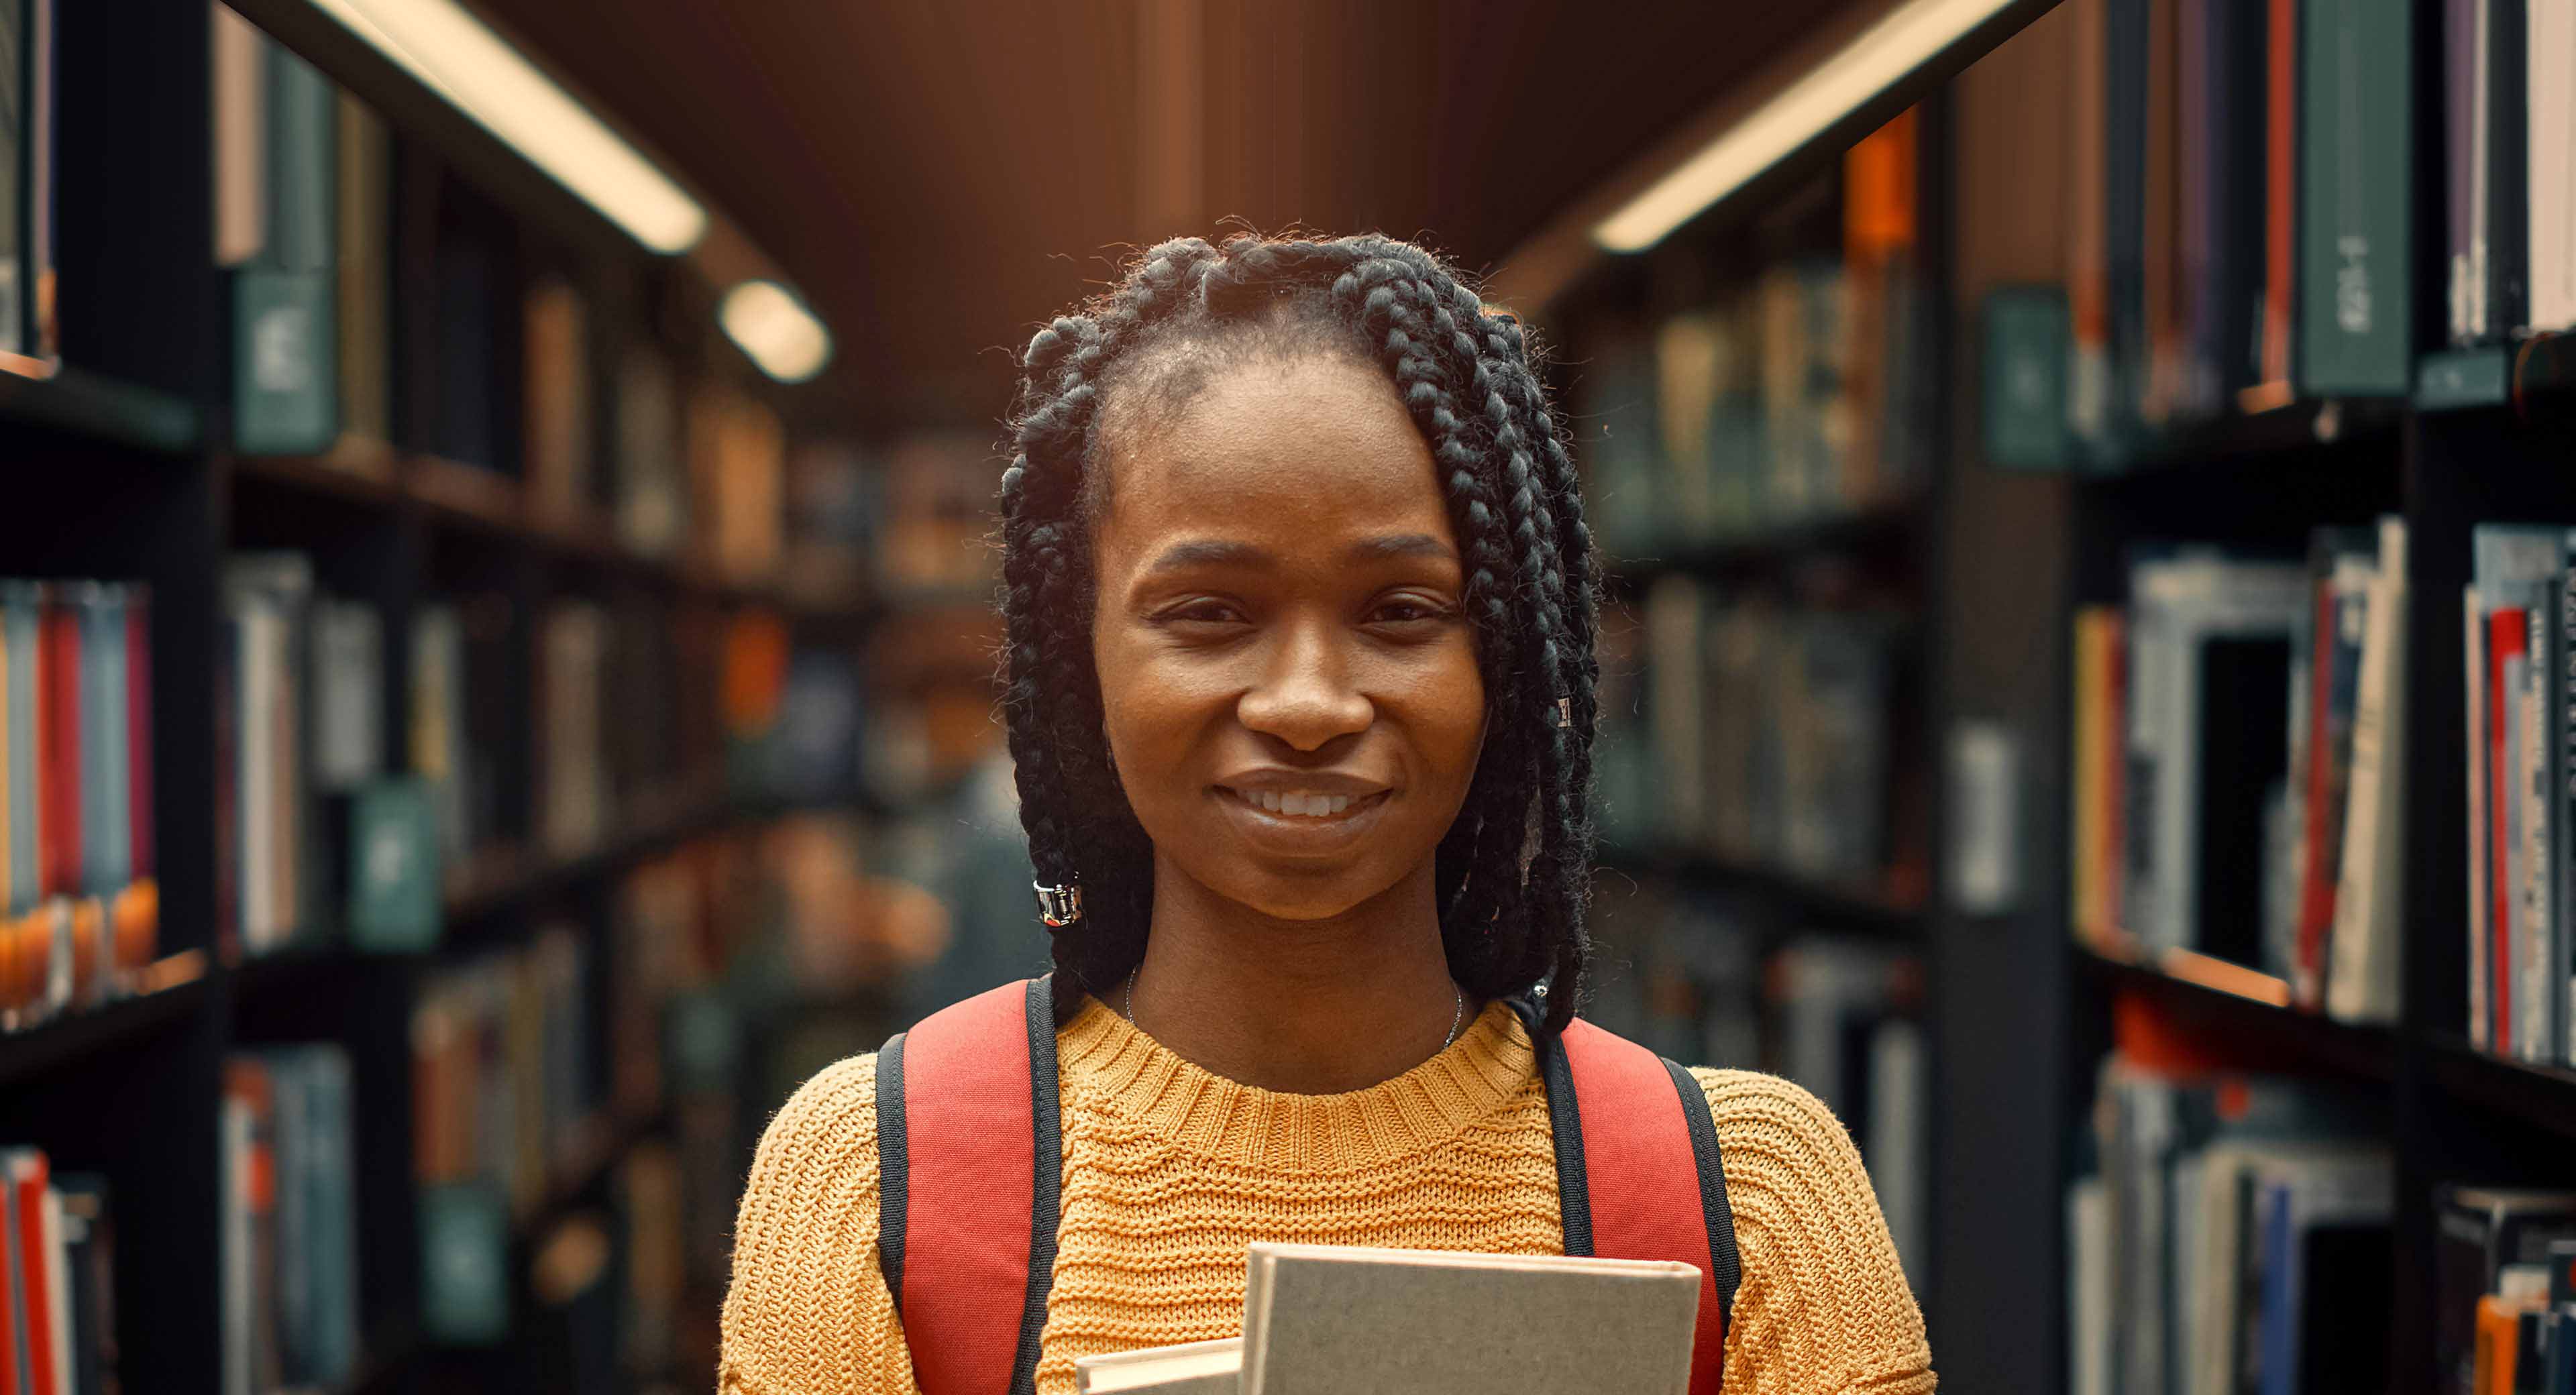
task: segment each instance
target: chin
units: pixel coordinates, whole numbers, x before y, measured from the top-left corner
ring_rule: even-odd
[[[1209,889],[1264,916],[1283,921],[1323,921],[1343,916],[1388,893],[1398,879],[1367,875],[1359,869],[1346,867],[1310,870],[1264,869],[1247,874],[1245,869],[1232,869],[1232,874],[1202,879]]]

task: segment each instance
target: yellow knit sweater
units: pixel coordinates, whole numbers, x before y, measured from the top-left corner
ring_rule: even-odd
[[[1041,1395],[1068,1395],[1078,1356],[1233,1335],[1239,1331],[1247,1243],[1256,1239],[1532,1254],[1563,1251],[1547,1105],[1528,1036],[1505,1006],[1490,1005],[1452,1047],[1403,1075],[1366,1090],[1331,1096],[1282,1095],[1227,1081],[1191,1065],[1094,1000],[1058,1034],[1064,1172],[1058,1250],[1036,1381]],[[1858,1155],[1842,1126],[1809,1094],[1774,1076],[1704,1069],[1693,1072],[1708,1099],[1721,1148],[1743,1270],[1726,1343],[1724,1390],[1732,1395],[1919,1395],[1934,1388],[1922,1323]],[[830,1066],[803,1087],[769,1125],[740,1208],[719,1375],[722,1395],[917,1395],[905,1340],[879,1268],[874,1056]]]

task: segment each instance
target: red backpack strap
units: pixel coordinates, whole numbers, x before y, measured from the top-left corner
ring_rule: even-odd
[[[1703,1274],[1690,1387],[1691,1395],[1716,1395],[1721,1383],[1725,1336],[1740,1272],[1719,1147],[1705,1095],[1687,1069],[1578,1018],[1560,1034],[1531,1029],[1548,1093],[1566,1254],[1678,1261],[1691,1264]]]
[[[1031,1394],[1051,1280],[1061,1188],[1061,1143],[1051,979],[1043,977],[991,990],[934,1014],[884,1045],[877,1062],[877,1115],[880,1168],[880,1257],[923,1395]]]

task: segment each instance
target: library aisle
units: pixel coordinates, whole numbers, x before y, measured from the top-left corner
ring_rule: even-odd
[[[1120,0],[1037,8],[510,0],[0,0],[0,1395],[650,1393],[711,1388],[737,1201],[764,1125],[801,1081],[945,1006],[1048,964],[998,711],[997,494],[1016,343],[1152,241],[1245,228],[1420,234],[1539,340],[1602,564],[1588,1018],[1678,1061],[1784,1074],[1831,1106],[1866,1164],[1946,1389],[2110,1395],[2576,1392],[2576,5],[2566,0],[1873,0],[1632,15],[1558,3],[1254,9],[1235,0]]]

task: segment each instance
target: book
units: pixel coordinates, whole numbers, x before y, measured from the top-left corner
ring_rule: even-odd
[[[2127,927],[2148,949],[2189,948],[2248,965],[2262,962],[2262,895],[2266,854],[2263,808],[2240,792],[2270,788],[2288,775],[2288,723],[2280,717],[2290,681],[2292,638],[2309,603],[2303,568],[2200,552],[2141,558],[2131,569],[2126,865],[2123,876]]]
[[[2441,1389],[2451,1395],[2472,1395],[2476,1391],[2479,1309],[2482,1300],[2496,1296],[2507,1270],[2546,1263],[2553,1242],[2576,1241],[2576,1193],[2454,1185],[2441,1187],[2435,1199],[2436,1248],[2434,1257],[2435,1359]]]
[[[2318,529],[2312,534],[2309,578],[2316,597],[2309,625],[2304,710],[2293,710],[2302,727],[2292,746],[2291,767],[2301,841],[2295,875],[2299,888],[2295,940],[2288,968],[2295,1001],[2312,1008],[2322,1003],[2330,933],[2333,928],[2353,746],[2352,734],[2371,585],[2377,574],[2376,542],[2362,529]]]
[[[335,101],[334,241],[333,245],[337,410],[340,449],[329,458],[385,453],[392,443],[392,271],[389,256],[392,234],[392,140],[383,122],[359,98],[342,90]]]
[[[2059,469],[2067,464],[2069,313],[2064,292],[2050,286],[2013,286],[1990,290],[1984,303],[1981,421],[1987,461],[1999,467],[2027,470]]]
[[[2351,773],[2328,958],[2325,1006],[2336,1017],[2351,1021],[2394,1022],[2400,1009],[2401,945],[2405,835],[2407,538],[2405,520],[2391,516],[2380,520],[2377,565],[2370,582],[2351,738]]]
[[[1155,1390],[1170,1395],[1232,1395],[1242,1387],[1243,1339],[1236,1337],[1079,1358],[1075,1362],[1075,1389],[1080,1394]]]
[[[2554,332],[2576,327],[2576,229],[2576,171],[2569,168],[2569,151],[2576,134],[2576,76],[2576,11],[2558,0],[2525,0],[2525,92],[2529,125],[2525,138],[2528,207],[2526,255],[2528,328],[2535,332]]]
[[[121,1387],[114,1295],[115,1245],[110,1191],[105,1178],[93,1173],[54,1172],[51,1177],[58,1202],[65,1299],[68,1306],[68,1395],[114,1395]]]
[[[1655,1261],[1444,1253],[1256,1242],[1249,1248],[1243,1334],[1245,1395],[1479,1392],[1553,1392],[1571,1389],[1625,1392],[1681,1392],[1687,1387],[1702,1276],[1688,1265]]]
[[[557,273],[539,277],[526,290],[522,303],[524,459],[532,501],[542,517],[559,523],[585,517],[594,494],[593,408],[587,304],[570,279]]]
[[[2472,530],[2473,610],[2469,632],[2474,642],[2470,736],[2481,842],[2472,879],[2482,896],[2473,911],[2473,968],[2480,971],[2483,1023],[2473,1023],[2473,1037],[2523,1059],[2554,1060],[2563,1046],[2564,987],[2549,983],[2565,936],[2558,923],[2551,750],[2560,744],[2544,714],[2552,707],[2550,598],[2566,572],[2570,541],[2568,530],[2550,526],[2479,524]]]
[[[218,44],[217,92],[218,158],[239,158],[251,138],[263,147],[254,173],[219,172],[217,264],[230,268],[233,306],[233,433],[236,446],[252,453],[311,453],[328,449],[338,430],[334,248],[337,99],[333,85],[306,61],[254,32],[247,41],[228,36]],[[255,64],[262,95],[254,106],[244,106],[229,84],[248,80]],[[249,197],[254,189],[267,205],[255,225],[247,213],[228,208],[229,197]],[[256,137],[235,132],[233,125],[254,114],[260,119]],[[253,52],[241,56],[235,48],[246,42]]]
[[[2299,195],[2298,385],[2309,395],[2401,395],[2411,388],[2413,367],[2411,251],[2413,114],[2412,7],[2403,0],[2304,0],[2299,57],[2301,161]]]

